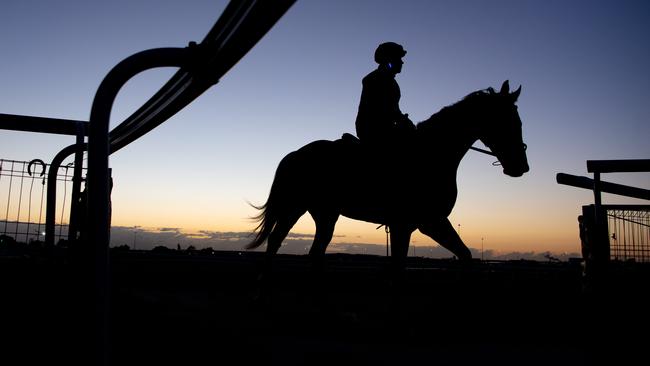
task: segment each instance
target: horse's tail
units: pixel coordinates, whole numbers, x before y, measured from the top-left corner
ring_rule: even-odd
[[[245,247],[245,249],[253,249],[258,247],[262,245],[266,240],[269,236],[278,219],[272,215],[273,210],[270,207],[269,200],[270,202],[270,196],[269,199],[263,206],[258,206],[251,204],[251,206],[262,211],[257,215],[251,218],[259,223],[255,230],[255,238],[249,243]]]
[[[251,204],[255,209],[262,211],[251,219],[259,223],[254,231],[255,239],[244,247],[247,249],[253,249],[262,245],[268,238],[278,221],[280,217],[281,210],[280,205],[286,201],[286,187],[285,174],[286,166],[288,162],[290,154],[281,161],[276,171],[275,175],[268,198],[265,204],[258,206]]]

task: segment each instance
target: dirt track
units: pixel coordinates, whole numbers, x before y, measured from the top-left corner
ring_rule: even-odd
[[[176,253],[125,252],[112,254],[110,337],[112,364],[162,365],[245,364],[319,365],[347,363],[377,365],[411,364],[582,365],[607,357],[636,357],[636,342],[642,342],[630,331],[647,326],[647,304],[637,286],[647,282],[635,271],[633,279],[619,277],[627,283],[605,294],[586,294],[582,289],[580,263],[500,262],[461,264],[455,261],[412,258],[402,280],[395,282],[388,274],[386,258],[371,256],[329,255],[323,274],[314,273],[306,256],[279,256],[269,284],[261,291],[257,277],[263,259],[256,253],[221,252],[211,255]],[[3,335],[8,338],[11,351],[28,364],[57,361],[84,364],[92,357],[93,318],[92,276],[79,276],[85,269],[63,255],[55,258],[16,257],[2,259],[1,266],[5,288],[3,315],[10,320]]]

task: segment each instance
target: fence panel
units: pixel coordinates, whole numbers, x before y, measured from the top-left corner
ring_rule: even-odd
[[[45,231],[47,184],[49,165],[37,160],[31,162],[0,159],[0,235],[6,240],[10,238],[21,243],[30,243],[40,241],[44,241]],[[55,243],[67,238],[72,189],[73,163],[60,167],[57,179],[57,194],[55,228]]]

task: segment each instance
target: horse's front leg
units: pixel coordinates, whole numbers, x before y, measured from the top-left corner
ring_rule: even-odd
[[[408,252],[411,234],[416,229],[405,225],[390,225],[391,251],[391,257],[393,265],[396,269],[400,270],[404,268]]]
[[[390,229],[391,248],[392,257],[402,258],[406,258],[407,256],[410,240],[413,229],[408,228],[404,226],[398,225],[391,225],[389,229]]]
[[[404,309],[402,302],[405,288],[405,276],[406,262],[411,235],[415,228],[404,225],[394,224],[390,226],[391,250],[391,261],[388,269],[389,299],[389,305],[390,311],[394,316],[390,319],[395,322],[394,325],[398,326],[403,323],[401,321]]]
[[[472,259],[471,253],[467,246],[463,242],[454,228],[447,218],[436,220],[428,223],[419,225],[418,228],[422,233],[430,237],[442,246],[453,253],[459,260],[468,260]]]

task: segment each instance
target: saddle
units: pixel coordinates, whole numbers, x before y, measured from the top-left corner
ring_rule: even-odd
[[[395,160],[409,160],[408,157],[412,152],[410,144],[404,141],[399,145],[393,147],[392,150],[388,150],[384,147],[375,147],[374,149],[370,146],[362,143],[359,138],[349,133],[343,133],[341,139],[336,141],[340,143],[347,148],[359,152],[362,156],[376,158],[378,157],[385,161],[395,162]]]
[[[349,133],[344,133],[341,138],[337,141],[342,149],[346,161],[365,172],[365,174],[371,176],[375,175],[377,171],[388,169],[395,182],[399,181],[401,177],[406,176],[406,174],[413,166],[412,151],[408,145],[404,145],[397,148],[389,149],[383,148],[373,148],[361,142],[359,138]]]

